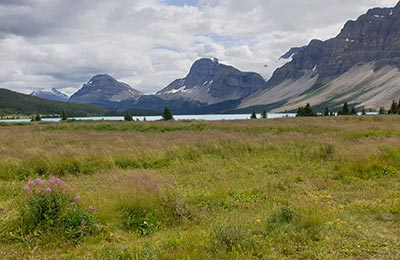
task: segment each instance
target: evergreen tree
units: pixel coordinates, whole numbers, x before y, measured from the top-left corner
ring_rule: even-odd
[[[267,119],[267,114],[266,110],[263,110],[261,114],[261,116],[263,119]]]
[[[399,99],[397,109],[397,113],[400,114],[400,101]]]
[[[174,119],[172,114],[168,106],[167,105],[164,109],[164,111],[162,115],[163,119],[167,121],[169,120],[173,120]]]
[[[35,117],[35,121],[41,121],[42,120],[40,114],[37,114]]]
[[[329,116],[330,115],[328,107],[325,107],[324,116]]]
[[[380,107],[379,112],[380,115],[382,115],[386,114],[385,108],[384,107]]]
[[[366,115],[365,107],[363,107],[362,110],[362,115]]]
[[[304,115],[304,107],[299,107],[297,111],[297,117],[303,117]]]
[[[64,109],[61,113],[60,117],[61,119],[61,121],[66,121],[68,118],[67,114]]]
[[[316,115],[313,110],[310,104],[308,102],[305,107],[299,107],[297,113],[297,117],[311,117],[316,116]]]
[[[347,103],[346,101],[343,106],[340,114],[343,115],[349,115],[350,111]]]
[[[313,110],[310,104],[308,103],[307,103],[304,109],[304,112],[305,116],[311,117],[316,115]]]
[[[255,111],[254,109],[250,117],[252,119],[257,119],[257,116]]]
[[[391,107],[388,113],[391,114],[397,114],[398,112],[398,105],[394,99],[391,106]]]
[[[356,111],[355,107],[352,107],[350,113],[350,115],[357,115],[357,111]]]
[[[126,111],[124,116],[124,120],[127,121],[133,121],[133,118],[131,114],[127,111]]]

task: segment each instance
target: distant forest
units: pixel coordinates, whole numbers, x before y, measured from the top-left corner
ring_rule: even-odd
[[[64,112],[69,116],[106,116],[117,115],[117,111],[91,105],[60,102],[47,100],[23,94],[4,89],[0,89],[0,116],[11,115],[31,115],[35,114],[48,115],[58,115]]]

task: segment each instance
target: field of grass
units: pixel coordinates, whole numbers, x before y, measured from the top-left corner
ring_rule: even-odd
[[[376,117],[302,118],[291,119],[212,122],[92,122],[9,124],[0,124],[0,259],[188,259],[400,259],[400,116]],[[95,231],[77,240],[65,234],[66,230],[53,225],[26,230],[22,216],[28,193],[23,189],[29,179],[40,178],[46,180],[56,176],[69,185],[69,192],[80,195],[82,207],[97,207],[94,213]]]

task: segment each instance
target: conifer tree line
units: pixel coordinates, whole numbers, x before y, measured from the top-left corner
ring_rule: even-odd
[[[398,103],[394,100],[393,100],[390,110],[389,109],[388,114],[400,114],[400,99]]]
[[[305,117],[326,116],[333,116],[337,115],[340,116],[344,116],[357,115],[359,111],[360,115],[366,115],[367,113],[364,106],[358,111],[355,106],[351,106],[346,101],[336,112],[330,111],[328,107],[325,107],[323,113],[319,113],[315,112],[314,108],[308,103],[304,106],[299,107],[297,110],[297,117]],[[397,103],[394,99],[393,101],[390,110],[386,111],[384,107],[379,108],[379,114],[400,114],[400,99]],[[257,119],[256,113],[254,109],[250,117],[252,119]],[[261,114],[261,118],[267,118],[267,114],[264,109]],[[372,110],[369,111],[372,112]]]

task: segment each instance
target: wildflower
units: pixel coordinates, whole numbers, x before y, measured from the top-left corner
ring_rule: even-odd
[[[51,177],[51,178],[48,183],[50,184],[48,185],[54,186],[58,186],[60,187],[65,185],[65,183],[60,179],[55,177]]]
[[[24,188],[25,191],[29,191],[30,190],[30,186],[28,185],[27,184]]]
[[[54,180],[56,180],[56,184],[59,186],[64,186],[65,184],[61,179],[57,178]]]
[[[34,181],[31,179],[29,179],[28,184],[30,186],[34,185]]]
[[[75,196],[74,200],[77,201],[78,201],[82,198],[78,195],[76,196]]]
[[[85,219],[84,221],[83,219],[80,224],[81,227],[85,227],[86,223]]]
[[[97,208],[93,207],[94,206],[90,206],[86,209],[89,211],[97,211]]]
[[[55,177],[51,177],[49,181],[48,182],[49,185],[51,186],[55,185]]]
[[[47,193],[51,193],[52,191],[53,190],[49,187],[47,187],[46,190]]]
[[[36,179],[36,184],[40,186],[43,186],[44,185],[44,181],[39,178]]]
[[[259,217],[257,220],[256,218],[256,223],[261,223],[262,221]]]
[[[363,227],[359,225],[358,227],[357,225],[357,229],[361,229]]]

